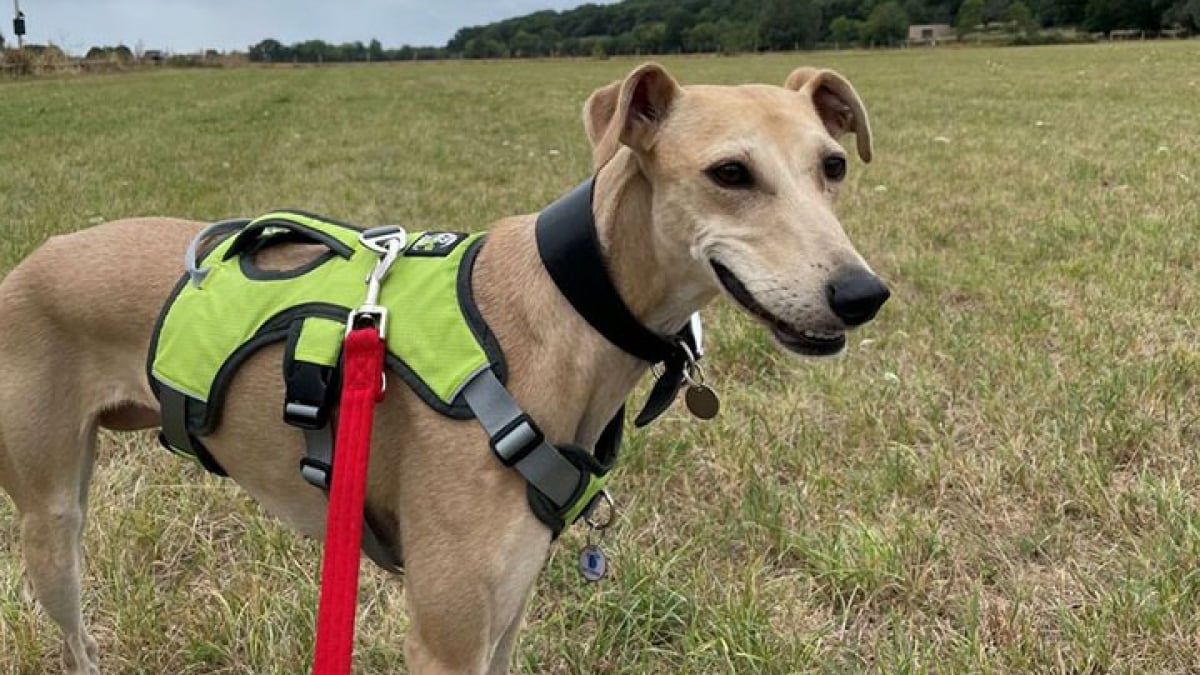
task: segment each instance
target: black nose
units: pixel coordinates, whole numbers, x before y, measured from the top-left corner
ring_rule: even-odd
[[[871,320],[890,296],[890,291],[882,280],[870,272],[859,268],[842,272],[829,283],[826,288],[828,301],[834,313],[848,326],[858,326]]]

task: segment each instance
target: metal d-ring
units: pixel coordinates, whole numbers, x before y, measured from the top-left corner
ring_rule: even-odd
[[[367,248],[381,255],[388,254],[390,241],[399,240],[402,248],[407,242],[407,231],[401,226],[391,225],[365,229],[359,237],[361,243]]]
[[[583,519],[588,528],[593,531],[602,531],[608,528],[615,520],[616,514],[616,510],[614,501],[606,490],[602,490],[597,493],[598,501],[594,502],[591,508],[584,514]],[[602,520],[596,520],[595,515],[599,508],[601,502],[605,502],[607,509],[607,517]]]
[[[687,383],[695,387],[703,386],[706,380],[704,371],[692,349],[686,340],[681,339],[678,343],[685,355],[685,362],[683,370],[683,375]]]

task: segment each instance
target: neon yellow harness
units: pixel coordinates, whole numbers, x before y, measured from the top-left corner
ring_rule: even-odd
[[[194,249],[209,231],[227,231],[202,254],[198,254],[164,306],[151,343],[148,366],[151,384],[162,405],[164,445],[198,460],[211,471],[225,473],[199,440],[218,427],[226,388],[242,363],[263,346],[286,341],[284,368],[287,389],[283,419],[305,431],[308,450],[301,472],[310,483],[327,488],[333,453],[329,410],[335,405],[340,351],[348,314],[363,301],[364,281],[380,258],[360,241],[364,231],[323,217],[297,211],[276,211],[251,221],[219,223],[197,237]],[[457,419],[477,419],[485,428],[497,457],[528,479],[530,507],[555,534],[581,516],[604,486],[611,461],[598,462],[580,447],[550,445],[504,389],[505,369],[501,349],[477,311],[471,293],[470,274],[485,235],[448,232],[410,233],[406,247],[382,286],[378,303],[389,310],[386,326],[387,366],[436,411]],[[255,255],[273,246],[296,243],[322,244],[327,250],[297,269],[279,271],[256,268]],[[611,439],[613,460],[621,426],[616,421],[606,433]]]

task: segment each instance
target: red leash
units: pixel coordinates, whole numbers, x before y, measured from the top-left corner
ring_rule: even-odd
[[[335,446],[336,451],[328,508],[313,675],[350,675],[352,662],[365,491],[374,405],[383,398],[382,377],[384,345],[376,326],[352,329],[344,341],[343,382]]]

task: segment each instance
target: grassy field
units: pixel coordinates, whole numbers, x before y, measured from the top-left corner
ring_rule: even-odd
[[[631,434],[614,489],[623,517],[607,539],[615,574],[599,585],[584,585],[575,570],[579,533],[566,535],[541,580],[516,663],[526,673],[1063,672],[1200,672],[1200,136],[1200,41],[1048,48],[857,52],[663,60],[683,83],[780,82],[796,64],[830,65],[850,77],[868,103],[876,132],[877,162],[853,169],[840,206],[847,231],[895,291],[892,302],[837,361],[804,361],[787,356],[724,300],[709,310],[709,376],[723,395],[725,413],[714,423],[693,422],[680,408],[649,430]],[[532,63],[473,63],[155,73],[0,83],[0,270],[7,270],[48,236],[121,216],[163,214],[212,219],[294,205],[361,223],[476,229],[503,215],[536,210],[586,175],[590,162],[577,111],[589,91],[629,71],[634,60]],[[86,609],[108,673],[307,673],[320,548],[285,531],[231,486],[160,450],[147,434],[104,438],[87,529]],[[23,595],[17,524],[10,501],[0,498],[0,673],[40,673],[56,659],[59,636]],[[402,672],[403,584],[365,566],[357,673]]]

